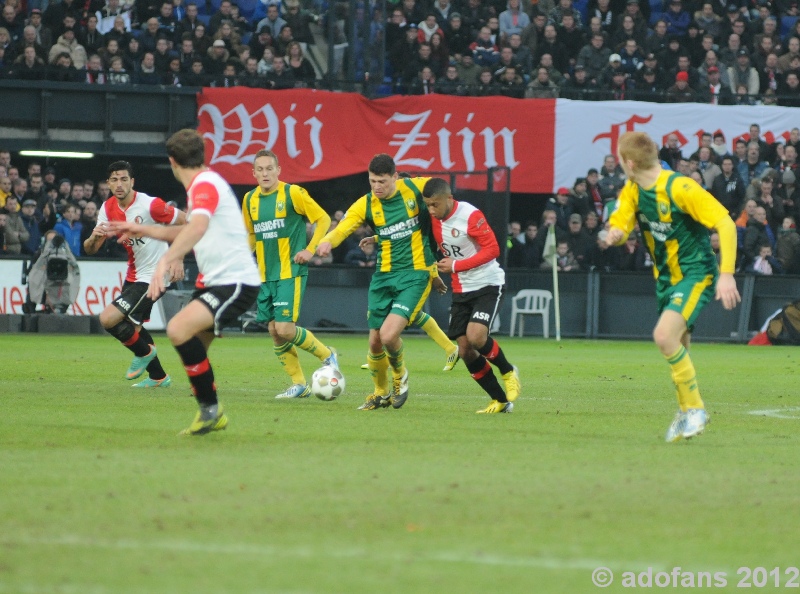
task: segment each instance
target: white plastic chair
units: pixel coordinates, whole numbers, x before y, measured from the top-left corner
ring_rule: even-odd
[[[512,307],[510,331],[509,336],[514,336],[518,318],[519,316],[519,336],[524,336],[524,320],[526,315],[541,315],[543,320],[543,334],[544,338],[549,338],[549,328],[550,306],[553,296],[551,292],[546,290],[521,290],[512,298]]]

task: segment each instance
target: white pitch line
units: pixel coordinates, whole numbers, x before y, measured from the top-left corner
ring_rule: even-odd
[[[747,414],[757,416],[764,416],[773,418],[797,420],[800,419],[800,407],[784,407],[786,408],[759,410],[748,411]],[[793,414],[786,414],[788,413],[795,413]]]
[[[89,539],[71,536],[55,538],[1,538],[0,543],[4,546],[41,546],[78,547],[123,550],[155,550],[183,553],[201,553],[217,555],[248,555],[274,558],[313,558],[328,557],[347,559],[362,559],[374,552],[360,548],[323,550],[309,547],[284,547],[243,543],[239,544],[209,543],[179,540],[143,541],[126,539],[118,540]],[[449,552],[396,552],[388,554],[381,552],[382,559],[403,562],[453,563],[545,569],[550,570],[592,570],[600,566],[621,571],[644,571],[651,567],[654,571],[662,571],[666,566],[661,563],[628,562],[583,558],[568,559],[549,556],[505,556],[453,551]]]

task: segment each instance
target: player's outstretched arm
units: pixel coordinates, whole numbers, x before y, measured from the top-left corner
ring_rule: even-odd
[[[148,237],[171,243],[175,240],[185,226],[177,224],[171,226],[155,225],[143,225],[126,221],[112,221],[109,226],[115,234],[120,235],[120,242],[127,238],[135,238]]]
[[[183,278],[183,258],[200,240],[208,229],[210,218],[197,211],[187,224],[179,227],[164,227],[165,230],[170,229],[178,232],[174,238],[169,249],[160,260],[152,277],[147,296],[154,300],[163,294],[170,282]]]

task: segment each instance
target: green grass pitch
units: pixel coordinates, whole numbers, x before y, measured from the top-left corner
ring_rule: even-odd
[[[0,593],[381,593],[585,593],[602,591],[591,583],[592,569],[603,565],[615,572],[615,581],[603,592],[621,592],[624,571],[725,571],[729,586],[704,590],[738,592],[738,567],[781,569],[798,566],[800,423],[797,352],[790,348],[696,344],[691,350],[712,422],[704,436],[676,445],[662,440],[676,406],[667,366],[652,343],[498,339],[522,373],[523,393],[512,415],[475,415],[488,401],[460,363],[454,372],[443,374],[444,353],[424,336],[406,337],[406,356],[410,371],[410,398],[403,410],[356,411],[371,385],[368,373],[359,369],[368,349],[365,336],[322,336],[338,348],[348,390],[337,401],[277,401],[272,397],[288,385],[266,335],[225,335],[210,351],[221,399],[230,418],[229,430],[198,438],[176,437],[197,411],[183,369],[164,335],[155,335],[163,363],[174,379],[173,388],[140,392],[123,378],[131,357],[109,336],[2,335],[0,458]],[[309,380],[317,361],[301,351],[301,360]],[[772,585],[751,591],[785,591]]]

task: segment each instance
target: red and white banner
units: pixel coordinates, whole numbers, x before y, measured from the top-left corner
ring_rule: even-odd
[[[779,138],[788,139],[791,129],[800,125],[800,109],[774,106],[716,106],[692,103],[680,104],[662,104],[620,101],[596,102],[581,102],[566,100],[558,100],[556,111],[555,148],[555,176],[553,187],[572,187],[577,177],[584,177],[590,168],[600,169],[606,154],[616,154],[618,138],[627,131],[642,131],[647,133],[662,147],[671,133],[677,134],[683,153],[687,158],[698,149],[702,132],[722,132],[729,152],[733,154],[736,140],[740,138],[749,139],[750,124],[758,123],[763,137],[769,144]],[[515,170],[511,175],[513,189],[515,181]]]
[[[552,186],[554,155],[555,100],[522,101],[500,97],[484,98],[462,98],[439,95],[395,97],[369,101],[359,94],[304,90],[269,91],[235,88],[231,89],[205,89],[198,97],[199,131],[205,136],[207,164],[231,183],[256,185],[252,173],[252,161],[257,150],[270,149],[279,156],[283,179],[296,183],[318,181],[365,172],[374,154],[390,153],[401,171],[476,171],[502,165],[512,168],[512,190],[518,192],[536,192]]]
[[[599,168],[606,154],[615,153],[619,136],[630,129],[648,132],[660,145],[671,132],[678,134],[687,156],[696,150],[702,131],[722,131],[731,152],[736,138],[747,137],[750,123],[759,123],[767,140],[786,136],[798,122],[799,109],[779,107],[714,106],[698,104],[661,104],[638,102],[585,102],[565,100],[518,100],[501,97],[467,98],[437,95],[397,96],[371,101],[358,94],[305,90],[267,91],[243,88],[205,89],[198,97],[199,130],[205,137],[207,164],[234,184],[253,184],[252,161],[257,150],[268,149],[279,155],[283,179],[297,183],[316,181],[365,172],[372,156],[383,151],[392,155],[400,171],[475,171],[497,166],[511,167],[511,191],[521,193],[548,193],[561,186],[570,186],[591,168]]]

